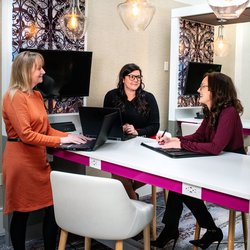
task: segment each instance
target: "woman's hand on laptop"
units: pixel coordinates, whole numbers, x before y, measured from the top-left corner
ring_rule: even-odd
[[[66,137],[62,137],[60,138],[61,142],[61,144],[69,143],[82,144],[86,143],[88,139],[89,140],[91,139],[83,135],[77,134],[68,134],[68,136]]]

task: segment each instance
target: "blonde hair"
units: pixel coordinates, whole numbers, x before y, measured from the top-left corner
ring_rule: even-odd
[[[12,65],[11,75],[9,87],[9,91],[11,98],[12,98],[17,90],[19,90],[23,92],[32,93],[32,73],[31,75],[34,65],[36,68],[40,66],[43,67],[44,63],[44,59],[42,55],[36,52],[26,51],[23,52],[19,53],[13,62]]]

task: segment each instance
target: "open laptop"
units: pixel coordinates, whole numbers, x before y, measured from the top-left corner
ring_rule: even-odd
[[[60,149],[68,150],[81,151],[93,151],[105,143],[108,138],[108,135],[113,123],[116,118],[118,114],[119,113],[114,112],[109,114],[108,114],[103,117],[101,125],[96,138],[91,138],[93,139],[89,140],[84,144],[75,144],[71,143],[67,144],[63,144],[58,147]]]
[[[101,124],[103,117],[107,114],[116,112],[117,116],[113,123],[113,124],[108,136],[108,139],[112,140],[116,140],[123,141],[136,137],[133,135],[127,135],[123,133],[122,124],[122,119],[120,110],[118,108],[100,107],[79,107],[79,114],[82,126],[82,130],[83,134],[89,137],[96,137],[97,134]]]
[[[166,156],[173,158],[183,158],[194,157],[209,156],[209,154],[204,154],[196,152],[188,151],[184,149],[172,148],[168,148],[168,149],[157,146],[156,145],[157,142],[156,141],[154,146],[153,143],[143,143],[142,141],[141,145],[150,149],[154,151],[165,155]]]

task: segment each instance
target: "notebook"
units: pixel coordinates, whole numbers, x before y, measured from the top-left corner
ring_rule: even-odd
[[[83,134],[91,138],[96,137],[97,134],[100,127],[101,122],[105,114],[106,115],[107,114],[116,112],[117,116],[113,123],[113,124],[108,136],[108,139],[112,140],[116,140],[123,141],[136,137],[137,136],[131,135],[127,135],[123,133],[121,113],[119,109],[115,108],[103,107],[79,107],[79,114],[82,126],[82,130]]]
[[[184,149],[172,148],[167,148],[169,149],[163,148],[162,149],[159,145],[158,147],[156,140],[155,142],[145,143],[142,142],[141,145],[154,151],[165,155],[166,156],[173,158],[183,158],[194,157],[209,156],[208,154],[204,154],[196,152],[188,151]]]
[[[113,123],[116,118],[118,114],[115,112],[108,114],[103,117],[102,123],[98,132],[98,134],[96,138],[91,138],[91,140],[89,140],[84,144],[63,144],[58,147],[60,149],[66,150],[83,151],[93,151],[105,143],[108,138],[108,135]]]

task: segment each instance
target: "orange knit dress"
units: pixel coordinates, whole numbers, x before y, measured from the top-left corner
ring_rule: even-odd
[[[4,212],[7,214],[15,211],[24,212],[28,212],[40,209],[49,206],[53,204],[51,187],[50,182],[50,176],[51,168],[47,159],[46,146],[55,147],[60,144],[60,137],[67,136],[67,133],[55,130],[50,126],[42,97],[40,93],[36,91],[31,94],[17,91],[11,100],[8,91],[5,95],[3,101],[3,117],[5,124],[8,138],[20,138],[22,142],[17,142],[7,141],[4,151],[3,158],[3,179],[5,187],[5,197]]]

